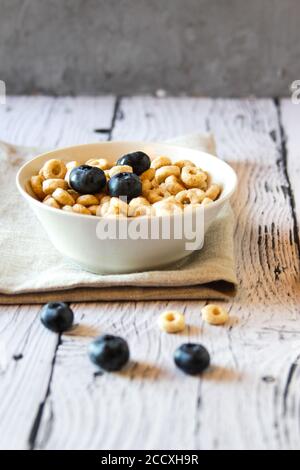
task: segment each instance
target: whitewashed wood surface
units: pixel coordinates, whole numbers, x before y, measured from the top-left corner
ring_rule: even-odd
[[[217,100],[194,98],[158,98],[148,97],[120,98],[111,97],[87,98],[10,97],[6,106],[0,106],[0,139],[16,143],[50,148],[75,143],[110,139],[161,140],[181,134],[206,130],[213,132],[217,140],[219,155],[233,165],[239,175],[239,187],[234,203],[237,220],[235,235],[237,268],[240,285],[236,299],[223,305],[230,311],[231,320],[225,328],[202,324],[200,312],[204,302],[142,302],[73,304],[79,326],[71,333],[58,338],[41,327],[38,316],[39,306],[1,306],[0,311],[0,448],[25,449],[300,449],[300,313],[299,254],[300,192],[299,187],[300,159],[299,134],[300,106],[291,104],[289,100]],[[132,362],[121,374],[95,375],[86,353],[87,346],[93,337],[105,331],[126,336],[131,348]],[[213,367],[202,378],[185,376],[173,366],[172,355],[176,347],[186,340],[198,341],[207,346],[212,356]],[[166,335],[158,332],[156,318],[163,309],[173,307],[186,312],[187,330],[181,335]]]

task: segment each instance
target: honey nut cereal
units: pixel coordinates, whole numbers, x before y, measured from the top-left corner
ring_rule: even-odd
[[[46,179],[48,180],[44,180],[42,184],[42,188],[45,195],[51,195],[55,190],[59,188],[67,190],[68,188],[68,183],[63,179]]]
[[[158,324],[160,329],[165,332],[170,333],[175,333],[183,331],[185,327],[185,318],[183,314],[177,311],[172,310],[170,311],[166,311],[161,314],[158,319]]]
[[[207,173],[206,173],[200,169],[194,166],[184,166],[181,171],[181,179],[184,184],[187,188],[199,188],[205,190],[207,189]]]
[[[102,158],[100,159],[91,159],[86,162],[86,166],[87,165],[98,167],[103,170],[109,170],[111,167],[107,159]]]
[[[84,206],[88,206],[99,205],[99,201],[97,197],[95,195],[87,194],[85,195],[81,195],[77,198],[76,202]]]
[[[162,156],[154,159],[151,163],[151,169],[152,167],[155,171],[156,170],[164,166],[168,166],[172,165],[172,162],[170,158],[168,157]]]
[[[66,190],[59,188],[58,188],[52,193],[52,197],[60,204],[64,206],[67,205],[73,206],[75,204],[75,200],[73,198]]]
[[[159,184],[165,181],[167,177],[172,176],[179,178],[180,174],[180,168],[174,165],[168,165],[166,166],[161,167],[155,171],[155,179],[157,182]]]
[[[65,176],[67,172],[67,168],[65,164],[60,160],[55,159],[51,159],[45,163],[41,170],[42,174],[46,180],[49,179],[63,179]]]
[[[228,317],[228,312],[222,307],[217,305],[211,304],[207,304],[201,311],[203,320],[210,324],[215,325],[220,325],[224,324],[228,321],[229,315]]]
[[[50,196],[44,199],[43,203],[53,208],[60,209],[60,206],[56,200]]]
[[[49,159],[37,173],[31,177],[29,182],[32,192],[39,201],[53,208],[79,214],[92,215],[98,217],[122,217],[159,216],[180,213],[187,208],[192,209],[210,204],[219,198],[222,191],[221,186],[210,181],[209,174],[189,160],[172,161],[168,156],[158,156],[151,161],[146,155],[146,165],[144,153],[143,163],[133,160],[131,155],[131,159],[126,160],[126,156],[121,157],[122,164],[111,165],[106,158],[91,158],[82,164],[75,160],[67,162],[57,159]],[[94,176],[86,181],[93,181],[93,178],[98,178],[101,184],[92,186],[84,186],[80,181],[80,175],[82,171],[91,172]],[[119,188],[124,178],[131,182],[127,184],[125,194]],[[138,156],[139,152],[134,152],[134,156]]]
[[[40,175],[35,175],[37,176],[32,176],[30,181],[31,187],[34,193],[38,198],[38,199],[42,200],[45,198],[45,194],[43,190],[43,185],[42,187],[43,181],[44,181],[42,176]]]

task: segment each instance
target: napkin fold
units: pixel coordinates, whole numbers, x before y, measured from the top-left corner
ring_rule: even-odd
[[[0,304],[42,303],[57,300],[72,302],[131,300],[190,299],[215,299],[226,300],[235,294],[237,281],[235,272],[233,239],[234,217],[230,205],[226,206],[207,232],[203,249],[192,253],[188,258],[165,269],[153,271],[127,274],[99,275],[84,271],[62,256],[52,245],[42,227],[16,189],[15,180],[18,167],[42,151],[35,148],[22,147],[0,142]],[[174,144],[204,150],[216,154],[214,138],[209,134],[192,134],[168,141]]]

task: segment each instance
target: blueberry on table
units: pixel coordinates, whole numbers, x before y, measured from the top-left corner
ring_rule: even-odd
[[[109,195],[113,197],[122,197],[127,198],[128,203],[132,199],[137,197],[142,194],[142,184],[139,178],[136,174],[132,173],[122,172],[124,173],[119,173],[115,175],[110,179],[108,183],[108,187]]]
[[[74,168],[71,172],[69,177],[69,181],[71,188],[78,192],[82,194],[95,194],[101,192],[104,188],[106,184],[106,177],[104,171],[97,167],[93,167],[88,165],[83,165]]]
[[[174,355],[174,359],[176,366],[186,373],[192,375],[198,374],[202,372],[209,367],[210,363],[210,356],[206,348],[199,344],[190,343],[186,343],[177,348]]]
[[[89,346],[89,351],[88,349],[89,356],[92,362],[97,365],[102,369],[109,372],[118,371],[128,362],[129,358],[129,350],[127,342],[123,338],[111,335],[103,335],[94,340]]]
[[[41,321],[44,326],[50,330],[54,332],[60,333],[66,330],[70,329],[73,324],[74,316],[72,309],[64,302],[50,302],[43,307],[40,316]]]
[[[117,161],[117,165],[128,165],[132,167],[135,174],[139,175],[141,174],[150,168],[151,162],[151,161],[148,155],[141,151],[137,151],[125,155],[123,156]]]

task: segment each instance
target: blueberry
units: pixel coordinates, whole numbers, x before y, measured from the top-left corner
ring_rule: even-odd
[[[137,151],[125,155],[118,159],[117,164],[118,165],[128,165],[132,167],[135,174],[139,175],[150,168],[151,161],[148,155],[141,151]]]
[[[62,332],[69,329],[73,325],[74,316],[73,312],[67,304],[63,302],[50,302],[43,307],[40,316],[41,321],[44,326],[52,331],[57,332]]]
[[[199,344],[187,343],[177,348],[174,355],[174,360],[176,365],[183,371],[188,374],[192,375],[201,373],[210,366],[210,356],[206,348]]]
[[[104,335],[99,337],[90,344],[88,352],[91,360],[94,364],[98,365],[102,369],[109,372],[118,371],[128,362],[129,358],[129,350],[127,342],[123,338],[111,335]]]
[[[74,168],[71,172],[69,179],[70,186],[76,191],[83,194],[92,194],[99,193],[105,187],[106,183],[106,177],[104,171],[99,168],[86,165],[82,165]]]
[[[139,178],[136,174],[124,172],[123,173],[119,173],[115,175],[109,180],[108,185],[108,189],[110,196],[127,198],[127,202],[134,198],[140,196],[142,193],[142,184]]]

